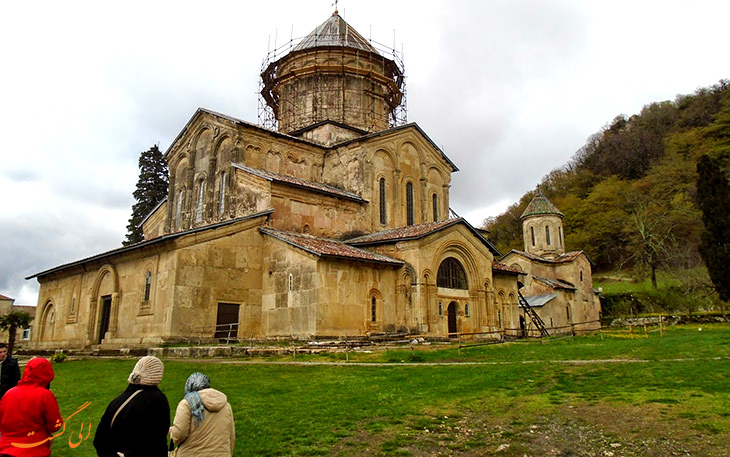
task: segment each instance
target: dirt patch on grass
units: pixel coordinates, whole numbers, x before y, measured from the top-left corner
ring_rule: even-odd
[[[574,457],[663,457],[676,456],[727,457],[728,434],[717,433],[711,422],[719,418],[703,417],[691,417],[691,413],[682,414],[672,410],[673,404],[650,403],[638,406],[632,405],[599,404],[575,406],[560,405],[549,414],[531,417],[526,421],[524,413],[518,416],[505,414],[498,417],[476,411],[454,416],[424,416],[404,419],[402,423],[389,427],[367,430],[364,425],[354,436],[345,437],[331,449],[330,456],[431,456]]]

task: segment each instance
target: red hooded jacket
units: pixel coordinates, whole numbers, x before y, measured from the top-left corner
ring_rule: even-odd
[[[50,437],[62,427],[63,422],[55,396],[48,388],[51,381],[55,376],[50,362],[43,358],[33,358],[26,365],[21,379],[16,386],[8,391],[0,401],[0,454],[22,457],[46,457],[50,455],[51,439],[31,448],[11,444],[29,444],[41,442]]]

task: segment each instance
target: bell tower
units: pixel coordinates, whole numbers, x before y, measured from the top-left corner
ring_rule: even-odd
[[[404,122],[404,72],[402,62],[394,51],[392,59],[381,54],[372,43],[364,38],[343,19],[336,10],[327,20],[295,44],[291,43],[271,52],[265,61],[261,75],[262,83],[260,110],[270,115],[261,122],[267,127],[276,127],[280,132],[290,134],[322,122],[331,121],[366,132],[377,132]]]
[[[523,228],[524,250],[528,253],[548,259],[553,259],[565,253],[563,226],[563,215],[542,193],[538,185],[537,192],[521,216]]]

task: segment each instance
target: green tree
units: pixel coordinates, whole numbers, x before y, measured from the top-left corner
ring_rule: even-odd
[[[722,301],[730,301],[730,236],[730,185],[724,171],[715,160],[704,154],[699,160],[697,166],[698,175],[697,188],[697,197],[701,211],[705,229],[702,234],[699,250],[707,268],[710,277]]]
[[[8,348],[7,352],[9,357],[12,354],[15,343],[17,328],[28,328],[33,319],[31,315],[25,312],[17,311],[13,311],[0,317],[0,330],[9,332],[8,341]]]
[[[139,179],[133,194],[136,202],[132,208],[132,215],[127,226],[127,235],[123,245],[130,245],[144,240],[141,224],[145,217],[167,196],[168,188],[168,169],[164,158],[157,145],[153,145],[150,149],[140,154],[138,165],[140,170]]]

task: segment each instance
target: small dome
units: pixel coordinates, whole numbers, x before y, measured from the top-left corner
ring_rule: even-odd
[[[538,188],[537,192],[519,219],[524,219],[531,216],[553,214],[563,218],[563,213],[558,210],[557,207],[544,196],[539,188]]]
[[[363,37],[335,12],[323,23],[300,41],[293,49],[293,51],[299,51],[312,48],[328,46],[341,46],[371,52],[379,55],[378,51]]]

